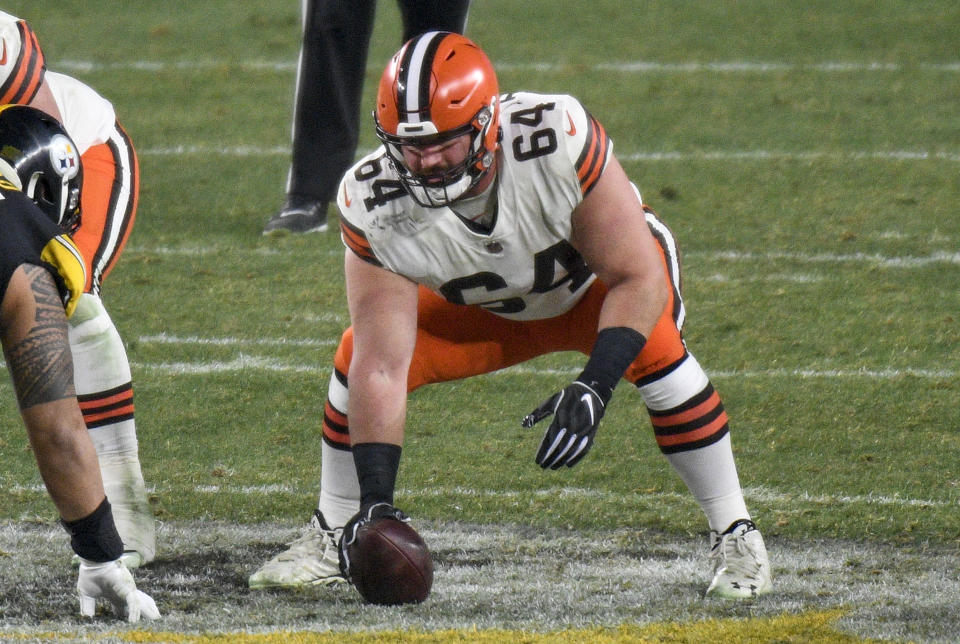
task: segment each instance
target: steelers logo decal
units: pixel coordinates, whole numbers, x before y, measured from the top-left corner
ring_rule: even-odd
[[[52,138],[50,148],[51,163],[61,177],[66,180],[73,179],[78,173],[80,166],[80,159],[75,146],[69,138],[58,133]]]

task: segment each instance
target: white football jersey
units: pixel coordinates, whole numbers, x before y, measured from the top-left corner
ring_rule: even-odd
[[[109,141],[114,134],[116,123],[116,115],[113,105],[94,90],[75,78],[47,70],[45,78],[51,90],[61,114],[63,126],[82,154],[91,147]]]
[[[495,222],[489,233],[472,229],[448,207],[428,208],[420,206],[405,192],[382,147],[359,161],[343,177],[336,197],[341,213],[341,232],[344,243],[363,259],[422,284],[454,303],[477,305],[506,318],[524,320],[551,318],[572,309],[596,277],[570,243],[572,213],[600,176],[613,147],[601,125],[572,96],[513,93],[501,97],[500,125],[503,134],[498,155]]]

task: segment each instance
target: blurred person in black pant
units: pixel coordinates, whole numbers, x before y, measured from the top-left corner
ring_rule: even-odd
[[[303,0],[303,37],[299,59],[292,131],[292,160],[288,175],[285,201],[279,212],[267,222],[262,234],[315,232],[327,230],[327,206],[335,197],[335,192],[343,174],[353,163],[358,140],[360,108],[369,42],[374,22],[376,0]],[[436,30],[464,33],[470,0],[398,0],[403,22],[402,43],[427,31]]]

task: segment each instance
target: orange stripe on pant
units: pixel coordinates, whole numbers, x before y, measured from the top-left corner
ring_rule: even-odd
[[[80,227],[72,236],[86,260],[87,276],[86,292],[98,293],[102,282],[116,263],[132,231],[136,215],[139,191],[139,165],[133,146],[118,123],[115,135],[118,141],[91,146],[81,157],[83,170],[82,203],[82,217]]]

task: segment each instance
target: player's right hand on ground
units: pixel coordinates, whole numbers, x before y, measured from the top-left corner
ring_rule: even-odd
[[[137,589],[132,574],[119,560],[107,562],[94,562],[81,558],[77,588],[80,604],[81,616],[94,617],[97,599],[107,600],[119,617],[131,623],[135,623],[142,619],[158,619],[160,614],[155,602],[149,595]]]

